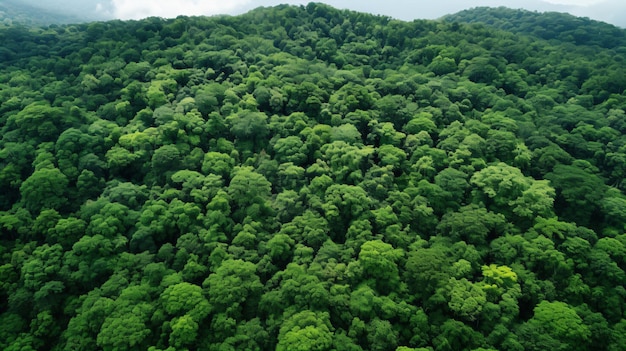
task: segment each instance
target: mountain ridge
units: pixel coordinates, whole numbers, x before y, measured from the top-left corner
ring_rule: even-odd
[[[471,23],[482,23],[500,29],[533,35],[543,39],[555,39],[566,42],[571,42],[578,45],[596,45],[607,48],[614,48],[626,46],[626,29],[621,28],[605,22],[593,20],[583,17],[579,17],[565,13],[555,12],[540,12],[518,9],[516,10],[504,7],[478,7],[442,17],[444,21]],[[602,42],[595,39],[602,37]]]
[[[502,30],[489,25],[427,20],[404,21],[313,4],[259,9],[240,16],[157,18],[36,27],[0,28],[0,315],[0,350],[137,350],[381,351],[528,350],[616,351],[626,349],[626,80],[623,73],[626,51]]]

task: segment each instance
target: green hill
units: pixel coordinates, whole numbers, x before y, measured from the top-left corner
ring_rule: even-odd
[[[314,4],[260,8],[240,16],[155,18],[33,28],[15,27],[0,29],[0,307],[0,350],[396,350],[622,350],[626,348],[626,183],[626,82],[623,47],[604,45],[615,36],[602,32],[584,42],[462,21],[401,21]],[[514,28],[529,28],[555,14],[529,14],[499,9],[492,11],[521,14]],[[568,28],[585,19],[560,18]]]
[[[478,7],[445,16],[444,20],[452,22],[475,23],[482,23],[507,31],[532,35],[543,39],[574,43],[578,45],[592,45],[608,48],[626,48],[626,29],[620,28],[613,25],[586,18],[575,17],[566,13],[550,12],[542,13],[523,10],[515,10],[503,7],[496,8]]]

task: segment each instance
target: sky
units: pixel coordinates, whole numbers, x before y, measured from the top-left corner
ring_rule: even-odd
[[[385,15],[402,20],[425,19],[434,19],[469,8],[479,6],[506,6],[512,8],[523,8],[535,11],[559,11],[603,21],[626,28],[626,1],[620,0],[445,0],[319,0],[334,7]],[[30,5],[68,14],[101,19],[139,19],[151,16],[170,18],[180,15],[190,15],[240,14],[260,6],[274,6],[282,3],[297,4],[307,4],[309,0],[46,0],[20,0]]]

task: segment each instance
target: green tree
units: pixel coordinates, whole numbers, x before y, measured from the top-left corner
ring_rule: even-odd
[[[21,135],[19,139],[32,138],[39,142],[54,141],[60,133],[60,129],[67,126],[67,122],[75,122],[69,118],[64,120],[62,109],[50,106],[48,103],[41,101],[39,102],[34,102],[25,107],[18,113],[10,116],[7,120],[8,123],[14,125]]]
[[[151,332],[147,324],[154,308],[149,302],[148,290],[141,286],[129,286],[123,290],[115,301],[112,313],[105,317],[97,336],[97,345],[104,350],[114,350],[123,349],[134,350],[145,349],[148,344],[147,339]]]
[[[442,75],[454,72],[457,70],[457,65],[454,59],[446,57],[436,56],[428,66],[428,68],[434,73],[438,75]]]
[[[355,184],[362,180],[364,171],[368,164],[369,157],[374,153],[374,149],[370,147],[361,147],[350,145],[342,141],[336,141],[322,146],[321,151],[324,159],[330,167],[331,171],[337,182]]]
[[[163,179],[163,176],[166,176],[177,170],[181,162],[181,157],[180,152],[175,145],[165,145],[155,150],[151,160],[151,168],[157,177]]]
[[[203,296],[201,287],[186,282],[183,282],[167,287],[163,292],[160,297],[163,302],[163,308],[168,314],[176,316],[186,315],[188,317],[193,317],[196,322],[202,320],[208,313],[210,308],[208,302]]]
[[[281,163],[287,162],[291,162],[297,165],[302,165],[307,159],[306,147],[300,138],[296,136],[289,136],[285,138],[278,139],[274,145],[274,150],[276,154],[276,159]]]
[[[519,169],[502,163],[490,166],[474,174],[469,182],[479,188],[473,191],[474,199],[486,205],[488,209],[506,214],[512,219],[516,219],[527,222],[539,216],[552,217],[555,191],[546,181],[536,180],[524,176]]]
[[[63,211],[63,207],[67,202],[67,197],[65,196],[69,182],[66,176],[56,168],[45,168],[36,171],[21,184],[20,188],[20,192],[22,196],[22,200],[26,209],[33,213],[37,213],[43,209],[49,208]]]
[[[485,245],[491,240],[504,233],[507,223],[505,217],[500,214],[488,211],[484,208],[473,205],[468,205],[460,208],[458,212],[449,212],[443,216],[437,228],[439,232],[455,241],[462,240],[468,243],[476,245]]]
[[[458,280],[454,278],[450,278],[448,285],[448,291],[449,297],[448,306],[455,315],[472,322],[479,318],[487,299],[485,291],[480,287],[470,282],[465,278]]]
[[[337,241],[344,241],[344,235],[349,225],[350,221],[357,219],[369,210],[372,202],[363,188],[357,186],[341,184],[333,184],[325,191],[325,203],[321,204],[325,216],[334,232]]]
[[[192,345],[196,339],[198,334],[199,325],[191,316],[185,315],[180,317],[174,318],[171,325],[172,331],[169,338],[169,344],[179,348],[183,347],[186,345]]]
[[[392,292],[398,288],[399,280],[399,271],[396,263],[405,255],[401,249],[395,249],[390,245],[379,240],[365,242],[361,247],[358,258],[358,262],[363,270],[363,277],[368,281],[381,293],[388,293]]]
[[[331,349],[333,337],[333,329],[329,319],[328,313],[324,312],[303,311],[286,318],[281,326],[276,347],[276,351],[298,350],[309,351],[323,351]]]
[[[370,322],[367,329],[368,333],[367,339],[370,346],[370,350],[383,351],[394,350],[398,343],[398,333],[394,329],[392,325],[389,321],[376,318]]]
[[[203,283],[203,288],[208,292],[209,300],[214,312],[223,312],[232,317],[238,319],[244,316],[254,316],[257,309],[262,287],[263,287],[256,273],[256,269],[253,263],[247,262],[240,260],[225,260],[221,264]]]
[[[449,249],[438,246],[429,248],[421,247],[417,247],[409,252],[405,265],[404,278],[410,292],[423,301],[429,298],[440,287],[447,283],[451,275],[451,269],[452,263],[449,254]]]
[[[569,305],[559,301],[551,302],[543,301],[534,308],[534,316],[521,327],[519,335],[526,350],[539,350],[547,347],[556,350],[582,350],[587,349],[589,340],[591,334],[588,328],[583,321]]]
[[[592,219],[593,212],[598,209],[599,203],[603,197],[607,188],[602,179],[588,171],[575,166],[561,165],[557,165],[552,172],[547,174],[546,178],[550,180],[557,192],[557,196],[555,200],[555,208],[558,209],[557,214],[562,216],[567,220],[575,222],[581,225],[588,225]]]
[[[281,226],[280,233],[288,236],[301,243],[305,244],[314,249],[319,249],[330,237],[330,229],[328,220],[315,211],[308,209],[301,215],[297,216],[290,222],[286,223]]]
[[[254,112],[245,110],[227,117],[225,121],[231,132],[238,140],[252,142],[254,147],[261,147],[262,142],[269,132],[267,122],[268,118],[266,114],[259,112]]]
[[[242,218],[250,214],[257,216],[265,211],[269,210],[268,204],[271,194],[271,183],[261,174],[253,170],[252,167],[238,167],[233,170],[233,175],[228,187],[228,194],[234,201],[238,208],[238,212],[235,213],[236,218]]]

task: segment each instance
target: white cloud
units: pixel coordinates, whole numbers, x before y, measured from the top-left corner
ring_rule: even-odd
[[[152,0],[112,0],[113,13],[116,18],[123,19],[139,19],[152,16],[171,18],[181,15],[210,15],[230,13],[249,3],[251,0]]]
[[[598,4],[604,2],[604,0],[545,0],[546,2],[556,4],[562,5],[583,6],[590,6]]]

